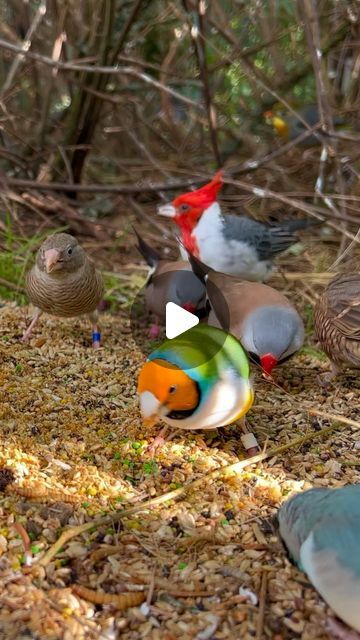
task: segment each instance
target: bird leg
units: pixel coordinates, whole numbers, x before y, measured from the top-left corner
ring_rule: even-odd
[[[157,449],[167,442],[169,442],[176,435],[176,431],[169,432],[169,427],[165,426],[160,431],[154,439],[151,445],[147,449],[151,456],[153,458]]]
[[[319,375],[317,379],[318,379],[319,386],[320,385],[324,387],[328,386],[331,382],[341,371],[341,370],[332,360],[331,362],[331,371]]]
[[[334,618],[330,617],[326,621],[325,626],[326,630],[330,633],[332,637],[338,640],[360,640],[360,635],[355,631],[351,629],[346,625],[339,620]]]
[[[257,454],[260,450],[258,443],[255,436],[250,429],[247,424],[245,416],[243,416],[239,421],[242,429],[244,433],[241,437],[242,444],[246,450],[247,455],[250,457]]]
[[[148,333],[148,337],[151,339],[157,339],[159,336],[161,329],[161,328],[157,319],[156,318],[156,322],[150,326]]]
[[[33,329],[37,323],[39,319],[43,312],[39,309],[37,309],[35,314],[29,326],[24,333],[21,339],[25,343],[29,338],[31,334]]]
[[[100,348],[101,333],[100,332],[98,324],[98,316],[96,312],[92,312],[91,314],[87,314],[92,324],[92,345],[94,349],[96,349]]]

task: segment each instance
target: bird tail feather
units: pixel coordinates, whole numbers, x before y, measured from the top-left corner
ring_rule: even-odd
[[[318,225],[323,224],[324,220],[314,219],[294,219],[292,220],[286,220],[282,222],[279,225],[281,228],[291,233],[292,232]]]
[[[207,265],[201,261],[191,253],[187,250],[189,260],[193,273],[204,283],[206,283],[206,277],[212,269]]]
[[[148,244],[144,240],[137,231],[135,227],[132,227],[135,234],[137,238],[137,248],[140,253],[143,257],[149,266],[153,268],[156,267],[161,258],[160,254]]]

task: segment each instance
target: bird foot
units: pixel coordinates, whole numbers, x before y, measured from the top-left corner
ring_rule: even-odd
[[[325,625],[326,629],[331,635],[334,639],[339,640],[360,640],[360,634],[354,630],[350,629],[349,627],[340,621],[334,618],[329,617],[326,621]]]
[[[150,444],[146,451],[150,454],[151,458],[154,458],[155,452],[161,447],[167,442],[168,442],[175,436],[175,432],[169,433],[168,427],[164,427],[158,434],[154,439],[151,445]]]
[[[324,373],[317,376],[317,381],[319,385],[325,388],[329,386],[337,375],[339,374],[340,369],[333,363],[331,363],[331,371],[329,372]]]
[[[27,342],[30,336],[40,317],[42,313],[41,310],[37,311],[30,324],[24,333],[21,339],[22,342]]]
[[[317,381],[320,387],[326,388],[330,386],[334,377],[334,376],[331,371],[326,373],[324,373],[317,376]]]
[[[260,447],[258,446],[254,447],[250,447],[249,449],[246,449],[247,456],[249,457],[249,458],[258,454],[259,452],[260,454]]]
[[[152,339],[157,339],[159,336],[161,329],[160,325],[154,324],[150,327],[148,334],[148,337]]]
[[[244,433],[241,437],[241,440],[244,447],[248,456],[249,457],[253,457],[251,456],[255,455],[260,452],[260,448],[257,441],[255,436],[253,433],[247,432],[248,433]]]

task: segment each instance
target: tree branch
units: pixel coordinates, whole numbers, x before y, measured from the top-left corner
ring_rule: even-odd
[[[161,83],[146,73],[129,66],[123,67],[117,66],[106,66],[86,65],[59,61],[40,54],[28,51],[24,52],[21,46],[10,43],[0,38],[0,47],[13,52],[22,54],[26,57],[33,59],[39,62],[63,71],[74,71],[110,75],[130,75],[148,84],[168,93],[180,101],[202,111],[204,110],[204,106],[196,102]]]

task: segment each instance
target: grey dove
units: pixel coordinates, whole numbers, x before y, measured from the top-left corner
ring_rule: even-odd
[[[360,632],[360,536],[359,532],[360,522],[360,485],[353,484],[337,488],[315,488],[293,496],[282,505],[278,514],[279,533],[293,562],[308,575],[309,580],[340,618],[356,630]],[[350,639],[351,635],[346,633],[341,637]]]

